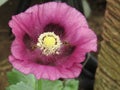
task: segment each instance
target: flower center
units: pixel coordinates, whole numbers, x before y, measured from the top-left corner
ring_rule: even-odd
[[[54,47],[54,46],[56,42],[55,38],[52,36],[46,36],[43,41],[43,45],[44,43],[45,47],[50,48]]]
[[[61,45],[61,42],[59,36],[57,35],[53,32],[46,32],[42,34],[41,34],[38,39],[37,46],[41,49],[43,54],[46,55],[55,54],[59,54],[59,50]]]

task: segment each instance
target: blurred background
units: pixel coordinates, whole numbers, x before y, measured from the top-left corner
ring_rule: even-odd
[[[0,0],[0,90],[5,90],[5,88],[8,84],[6,76],[6,72],[10,70],[11,70],[12,66],[9,64],[8,60],[8,56],[10,53],[10,46],[13,39],[13,37],[10,31],[10,29],[8,25],[8,23],[11,18],[11,16],[16,14],[22,11],[24,11],[24,9],[35,4],[44,2],[49,1],[51,0],[26,0],[27,1],[31,1],[31,3],[26,4],[29,6],[25,7],[24,8],[24,4],[22,8],[20,7],[21,3],[21,1],[24,2],[25,0]],[[103,24],[104,16],[106,5],[106,0],[80,0],[82,1],[78,0],[79,1],[74,4],[71,2],[69,2],[73,0],[64,0],[62,1],[66,2],[72,6],[76,7],[79,10],[85,15],[86,15],[87,20],[91,29],[97,34],[98,38],[98,44],[99,46],[99,42],[102,40],[101,35],[102,31],[101,27]],[[95,57],[97,57],[97,54],[95,54]],[[6,1],[8,2],[5,2]]]

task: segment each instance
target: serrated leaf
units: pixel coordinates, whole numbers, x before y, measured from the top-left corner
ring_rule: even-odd
[[[5,90],[36,90],[34,88],[30,86],[23,82],[20,82],[14,85],[12,85],[6,88],[8,89]]]
[[[40,79],[41,80],[36,80],[36,78],[32,75],[25,75],[22,73],[14,69],[6,75],[8,75],[8,80],[10,84],[10,86],[6,89],[9,90],[78,90],[78,80],[73,79],[69,79],[64,81],[57,80],[55,81]],[[22,88],[24,87],[25,89]]]
[[[62,81],[58,80],[55,81],[45,80],[42,79],[38,81],[38,90],[62,90],[63,86],[63,85]]]
[[[64,83],[64,89],[62,90],[78,90],[79,82],[78,80],[72,79],[68,79],[70,80],[66,80]]]
[[[23,82],[29,85],[30,86],[35,88],[35,84],[36,80],[34,76],[32,75],[25,75],[22,73],[14,69],[12,71],[7,73],[8,79],[9,84],[11,85],[12,84],[16,84],[22,81]]]

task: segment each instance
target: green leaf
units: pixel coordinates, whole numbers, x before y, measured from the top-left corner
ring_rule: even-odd
[[[38,80],[32,75],[25,75],[22,73],[14,69],[10,72],[8,72],[7,77],[8,75],[8,79],[10,86],[5,90],[78,90],[78,80],[72,79],[68,79],[63,81],[59,80],[52,81],[50,80],[46,80],[42,79]]]
[[[19,87],[21,86],[21,89],[20,90],[22,90],[22,87],[29,88],[28,87],[32,88],[30,89],[24,89],[27,90],[62,90],[63,86],[62,81],[58,80],[54,81],[41,79],[40,80],[36,80],[36,78],[32,75],[25,75],[22,73],[14,69],[12,71],[7,73],[8,79],[10,86],[6,89],[9,90],[13,90],[11,89],[16,90],[14,89],[19,90]],[[16,89],[17,87],[18,89]],[[26,84],[26,87],[25,86]]]
[[[8,79],[9,84],[11,85],[12,84],[16,84],[22,81],[23,82],[28,85],[35,88],[35,84],[36,80],[34,76],[32,75],[25,75],[18,71],[14,69],[12,71],[7,73]]]
[[[6,88],[8,89],[5,90],[36,90],[34,88],[28,85],[23,82],[20,82],[14,85],[12,85]]]
[[[64,82],[64,89],[62,90],[78,90],[79,82],[78,80],[73,79],[69,79],[65,81]]]
[[[38,81],[38,90],[62,90],[63,86],[63,85],[62,81],[58,80],[55,81],[45,80],[42,79]]]

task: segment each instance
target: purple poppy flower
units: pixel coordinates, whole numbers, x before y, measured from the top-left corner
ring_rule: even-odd
[[[64,3],[56,2],[50,2],[45,4],[37,5],[31,7],[24,12],[17,15],[13,16],[11,22],[10,20],[9,25],[12,29],[13,34],[15,35],[15,39],[12,44],[11,49],[12,55],[9,56],[9,60],[13,66],[13,67],[22,72],[25,74],[33,74],[35,75],[37,79],[43,78],[46,79],[55,80],[61,78],[72,78],[77,77],[80,73],[82,69],[81,61],[82,63],[85,59],[85,56],[88,52],[97,50],[97,40],[96,36],[93,31],[89,28],[85,18],[80,12]]]

